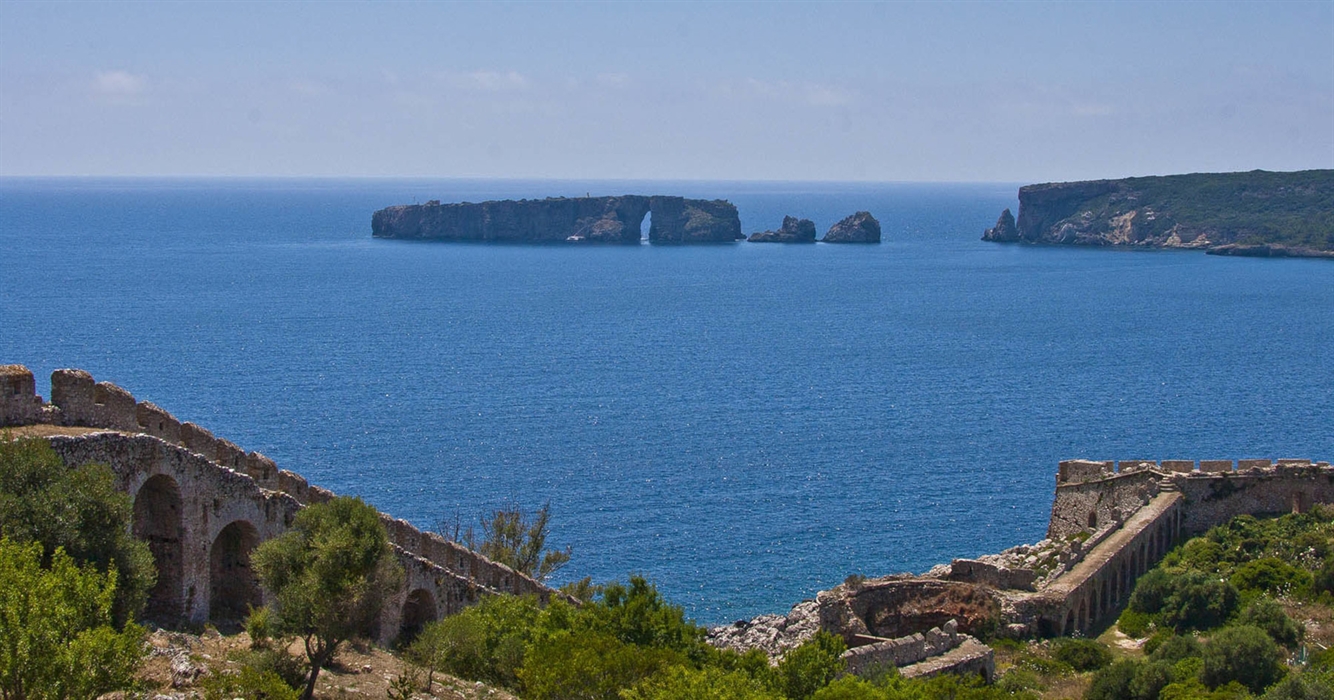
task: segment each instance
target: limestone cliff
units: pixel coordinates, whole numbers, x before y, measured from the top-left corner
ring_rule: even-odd
[[[1321,251],[1334,251],[1334,169],[1283,173],[1256,171],[1244,173],[1197,174],[1031,185],[1019,189],[1019,215],[1014,226],[1006,224],[1007,209],[995,227],[984,232],[983,241],[1161,248],[1221,249],[1232,254],[1276,256],[1317,254]]]
[[[790,216],[785,216],[781,227],[778,231],[769,230],[752,234],[747,240],[751,242],[807,243],[816,243],[816,230],[813,222],[808,219],[800,219]]]
[[[444,204],[434,200],[422,205],[398,205],[376,211],[372,218],[372,235],[378,238],[528,243],[640,243],[643,218],[652,210],[650,242],[685,243],[732,241],[741,237],[737,208],[724,200],[690,200],[679,197],[625,195],[616,197],[554,198],[536,200],[513,200]]]

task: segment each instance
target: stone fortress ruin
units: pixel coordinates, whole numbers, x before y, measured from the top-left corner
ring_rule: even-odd
[[[62,369],[51,373],[51,403],[36,395],[33,374],[21,365],[0,365],[0,426],[47,437],[57,454],[68,464],[99,462],[111,466],[117,486],[133,498],[133,534],[149,543],[159,574],[146,606],[145,617],[163,625],[237,620],[266,599],[250,567],[250,554],[259,543],[286,532],[300,508],[332,499],[335,495],[278,466],[263,454],[247,451],[193,423],[181,422],[153,403],[137,401],[129,392],[80,370]],[[458,611],[488,594],[534,594],[545,600],[558,594],[533,579],[431,532],[423,532],[406,522],[381,514],[391,543],[406,574],[403,588],[385,605],[375,637],[384,644],[417,631],[428,622]]]
[[[976,559],[957,559],[920,575],[903,574],[871,579],[854,578],[795,606],[787,616],[767,615],[710,630],[712,643],[737,650],[760,648],[775,657],[800,644],[820,629],[841,635],[849,648],[845,655],[850,670],[866,670],[893,663],[905,677],[925,677],[944,672],[994,674],[993,652],[971,635],[995,634],[1019,638],[1088,635],[1113,622],[1130,597],[1136,579],[1157,563],[1175,544],[1240,515],[1272,515],[1304,511],[1316,503],[1334,504],[1334,470],[1329,463],[1302,459],[1246,459],[1238,460],[1182,460],[1062,461],[1059,468],[1047,539]]]
[[[1304,511],[1316,503],[1334,503],[1334,467],[1304,459],[1061,461],[1046,540],[974,559],[958,559],[920,575],[896,575],[872,579],[854,578],[795,606],[787,615],[767,615],[710,630],[710,642],[722,647],[763,650],[776,658],[822,629],[842,636],[849,648],[845,655],[851,673],[893,664],[908,678],[948,672],[994,674],[993,651],[976,638],[990,634],[1020,637],[1090,634],[1116,618],[1138,578],[1180,541],[1241,514],[1270,515]],[[52,372],[50,404],[36,394],[33,374],[21,365],[0,365],[0,427],[45,438],[66,463],[102,462],[111,467],[118,487],[133,498],[133,534],[148,542],[160,573],[144,616],[164,625],[237,619],[266,598],[250,569],[249,556],[259,543],[286,532],[300,508],[335,496],[265,458],[214,435],[83,371],[63,369]],[[559,592],[442,537],[382,514],[392,545],[406,572],[405,583],[385,607],[375,637],[385,645],[490,594],[534,594],[546,601]]]

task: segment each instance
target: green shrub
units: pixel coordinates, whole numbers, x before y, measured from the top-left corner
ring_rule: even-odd
[[[1137,580],[1127,605],[1127,610],[1150,615],[1160,612],[1169,595],[1174,591],[1173,580],[1162,568],[1154,568],[1147,572]]]
[[[1026,652],[1017,657],[1014,663],[1016,667],[1027,669],[1044,676],[1052,677],[1069,676],[1075,671],[1069,664],[1030,652]]]
[[[1241,624],[1254,626],[1264,630],[1276,643],[1294,650],[1303,637],[1303,629],[1287,615],[1278,603],[1267,597],[1261,597],[1256,599],[1242,611],[1238,619]]]
[[[1129,660],[1114,663],[1097,672],[1093,678],[1090,687],[1085,696],[1086,700],[1125,700],[1132,697],[1131,692],[1131,685],[1143,663]]]
[[[116,490],[112,471],[105,465],[92,463],[71,467],[66,465],[44,439],[7,440],[0,437],[0,535],[19,543],[38,542],[43,546],[43,563],[49,563],[56,549],[61,548],[76,563],[94,565],[99,572],[116,571],[116,595],[112,609],[113,622],[118,628],[137,617],[157,576],[151,552],[146,544],[130,535],[133,512],[129,496]]]
[[[1196,638],[1191,635],[1171,635],[1165,639],[1153,650],[1146,649],[1152,661],[1162,661],[1174,664],[1184,659],[1202,656],[1202,647]]]
[[[1201,680],[1212,689],[1234,681],[1258,694],[1283,676],[1282,651],[1262,629],[1251,626],[1237,626],[1223,629],[1215,633],[1204,648],[1202,656],[1204,664]]]
[[[1131,697],[1137,700],[1157,700],[1162,689],[1173,682],[1172,666],[1169,662],[1157,661],[1139,665],[1130,683],[1128,689]]]
[[[299,696],[298,691],[289,686],[277,673],[270,671],[263,671],[250,667],[243,667],[239,672],[215,674],[205,677],[201,683],[205,700],[233,700],[239,698],[246,700],[296,700]]]
[[[1312,577],[1310,573],[1293,566],[1278,558],[1268,557],[1246,562],[1237,567],[1229,580],[1231,584],[1241,591],[1256,591],[1268,593],[1283,593],[1306,589],[1311,585]]]
[[[639,576],[632,576],[628,586],[617,582],[605,585],[599,600],[578,609],[577,624],[602,633],[608,634],[625,643],[648,647],[670,649],[684,654],[697,664],[707,658],[706,630],[685,619],[683,609],[664,600],[654,585]]]
[[[814,637],[786,654],[776,668],[777,683],[784,696],[792,700],[804,700],[829,683],[843,670],[845,664],[840,657],[846,648],[842,638],[820,630]]]
[[[271,673],[279,677],[285,684],[294,689],[300,689],[307,678],[307,667],[301,658],[292,655],[284,648],[273,646],[234,652],[228,658],[244,669],[248,669],[262,675]]]
[[[1124,634],[1133,638],[1142,638],[1148,634],[1153,617],[1149,614],[1128,608],[1118,616],[1117,627]]]
[[[1303,674],[1301,675],[1291,675],[1273,686],[1262,696],[1261,700],[1334,700],[1334,689],[1327,680],[1314,674]]]
[[[1311,588],[1313,593],[1334,593],[1334,557],[1328,557],[1324,561],[1321,567],[1314,575]]]
[[[89,698],[128,686],[141,661],[144,630],[131,622],[118,632],[112,625],[117,579],[115,568],[104,574],[91,565],[80,566],[59,547],[51,553],[49,568],[42,568],[43,546],[39,543],[18,544],[0,536],[0,697],[52,699]]]
[[[682,666],[672,666],[650,677],[631,689],[622,692],[620,696],[623,700],[782,700],[782,696],[768,689],[743,672],[729,672],[714,668],[698,670]]]
[[[644,647],[626,643],[606,634],[593,632],[574,633],[562,631],[535,642],[528,648],[518,675],[523,697],[530,700],[616,700],[621,690],[629,688],[673,665],[684,665],[685,659],[670,649]]]
[[[543,613],[534,596],[488,596],[476,605],[427,625],[405,653],[409,659],[431,670],[448,673],[466,679],[514,688],[518,687],[518,672],[523,663],[525,650],[537,629],[538,621]]]
[[[1222,625],[1233,613],[1238,605],[1239,594],[1235,587],[1210,575],[1195,571],[1186,571],[1173,577],[1170,586],[1171,592],[1163,602],[1161,613],[1164,623],[1180,632],[1191,629],[1206,630]]]
[[[1111,663],[1112,659],[1110,651],[1101,643],[1088,639],[1068,639],[1060,639],[1055,645],[1052,655],[1054,659],[1068,665],[1078,672],[1094,671],[1104,667]]]
[[[267,607],[260,607],[251,609],[247,616],[244,626],[252,648],[261,649],[271,645],[273,632],[273,622],[271,613]]]

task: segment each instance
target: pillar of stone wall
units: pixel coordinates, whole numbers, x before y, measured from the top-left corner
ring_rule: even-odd
[[[40,422],[42,405],[41,398],[35,394],[35,382],[32,372],[22,365],[0,365],[0,426],[19,426]]]

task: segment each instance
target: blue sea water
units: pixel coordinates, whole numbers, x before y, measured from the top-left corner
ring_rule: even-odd
[[[780,610],[850,575],[910,571],[1043,538],[1059,459],[1295,457],[1334,458],[1334,268],[1329,261],[1220,258],[1201,254],[999,245],[978,240],[1003,206],[1014,206],[1015,185],[411,181],[0,179],[0,361],[28,364],[45,395],[52,368],[82,367],[338,492],[353,494],[424,527],[512,503],[531,508],[550,502],[554,544],[573,547],[574,559],[556,580],[644,573],[700,622],[716,623]],[[886,242],[878,246],[539,247],[397,242],[370,239],[371,211],[392,203],[587,194],[659,193],[728,198],[739,206],[745,232],[777,227],[785,213],[813,218],[821,231],[846,214],[865,208],[881,219]]]

